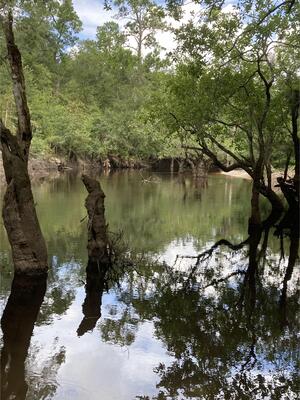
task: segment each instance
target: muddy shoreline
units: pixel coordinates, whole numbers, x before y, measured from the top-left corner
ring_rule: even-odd
[[[51,179],[59,177],[62,172],[67,171],[74,171],[75,173],[90,172],[94,174],[102,172],[105,168],[109,170],[146,168],[150,166],[146,163],[123,160],[115,157],[109,160],[100,161],[87,160],[83,159],[69,160],[63,157],[57,157],[39,158],[31,156],[28,163],[29,174],[32,182],[50,178]],[[2,155],[0,151],[0,183],[5,183],[5,178],[2,161]]]

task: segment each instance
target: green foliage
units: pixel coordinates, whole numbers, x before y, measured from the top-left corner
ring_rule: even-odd
[[[15,33],[23,61],[34,136],[32,144],[32,151],[35,156],[45,156],[58,153],[64,155],[75,155],[80,157],[105,158],[109,155],[138,159],[158,155],[163,145],[163,132],[147,120],[146,104],[156,88],[156,70],[162,67],[158,51],[148,54],[143,61],[127,47],[127,33],[121,29],[116,22],[110,21],[98,27],[96,40],[78,41],[76,34],[81,30],[81,23],[70,0],[44,2],[38,0],[34,2],[24,0],[16,5],[21,9],[16,18]],[[14,128],[16,123],[10,79],[7,73],[5,62],[0,65],[1,91],[0,108],[1,116],[9,127]],[[158,28],[158,9],[151,3],[143,3],[142,8],[147,20],[146,29],[152,24],[152,36]],[[5,55],[4,39],[0,36],[1,54]],[[144,45],[150,46],[150,35]]]
[[[294,3],[292,8],[277,7],[273,2],[256,1],[252,2],[239,1],[230,13],[226,12],[214,2],[202,1],[209,9],[203,11],[199,19],[191,21],[180,27],[176,33],[178,44],[174,57],[176,61],[175,72],[166,83],[157,111],[171,134],[175,133],[187,146],[193,146],[195,141],[205,154],[215,157],[225,165],[230,161],[247,170],[255,170],[257,164],[260,159],[267,170],[273,166],[283,168],[286,160],[286,154],[292,149],[290,103],[291,89],[299,86],[299,11],[299,4]]]
[[[82,26],[70,0],[58,1],[22,0],[13,2],[19,10],[15,18],[15,30],[17,42],[22,54],[34,134],[32,152],[37,155],[57,153],[69,155],[74,153],[81,157],[105,157],[112,155],[127,158],[142,158],[166,156],[178,157],[187,154],[182,146],[205,146],[225,164],[238,160],[252,165],[262,152],[262,139],[264,164],[283,169],[287,154],[292,150],[290,105],[291,90],[299,86],[299,4],[290,2],[278,7],[274,2],[239,0],[232,8],[231,12],[224,11],[222,1],[195,1],[205,6],[197,18],[192,19],[174,31],[177,43],[176,52],[168,59],[162,59],[156,38],[158,32],[167,29],[165,18],[168,12],[177,19],[181,17],[180,5],[176,1],[159,4],[149,0],[117,0],[110,3],[118,10],[117,18],[125,22],[123,29],[113,20],[98,27],[95,40],[78,41],[77,35]],[[16,122],[10,79],[6,69],[4,40],[0,32],[0,81],[0,113],[6,124],[13,129]],[[270,83],[270,104],[266,107],[266,82]],[[138,45],[132,48],[133,41]]]

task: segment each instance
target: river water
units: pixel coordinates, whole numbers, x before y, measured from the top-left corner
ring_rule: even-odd
[[[247,229],[251,189],[249,181],[212,174],[206,181],[194,182],[191,178],[158,174],[147,175],[132,171],[125,171],[99,177],[106,196],[106,217],[112,237],[121,237],[122,244],[135,260],[134,264],[117,272],[117,277],[100,290],[84,307],[87,254],[86,249],[85,188],[77,176],[67,174],[52,180],[45,180],[34,186],[34,194],[38,213],[48,248],[50,268],[46,293],[36,318],[21,312],[18,318],[21,326],[34,328],[28,339],[20,328],[17,333],[12,326],[5,340],[1,338],[3,372],[2,370],[3,399],[113,400],[150,399],[296,399],[299,387],[299,355],[297,348],[299,338],[297,266],[289,282],[284,308],[279,306],[289,255],[289,244],[286,240],[282,243],[286,254],[281,258],[280,241],[271,232],[264,232],[256,253],[257,267],[255,292],[245,284],[245,273],[249,265],[249,247],[247,242],[235,249],[224,245],[216,248],[202,257],[196,266],[196,258],[178,258],[177,256],[195,256],[212,247],[217,240],[225,239],[233,244],[243,243],[248,237]],[[12,278],[12,270],[9,247],[2,224],[0,230],[0,264],[1,270],[0,303],[3,312],[9,296]],[[16,397],[9,397],[5,388],[7,381],[19,388]],[[16,362],[3,361],[8,346],[14,347],[11,356]],[[267,213],[267,205],[262,205]]]

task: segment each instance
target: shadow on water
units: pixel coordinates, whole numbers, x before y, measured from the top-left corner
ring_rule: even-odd
[[[33,279],[29,277],[20,276],[16,275],[13,280],[9,297],[1,319],[1,326],[3,334],[3,347],[1,351],[1,400],[15,399],[21,400],[26,398],[28,387],[25,377],[25,363],[31,338],[36,320],[46,291],[46,276]]]

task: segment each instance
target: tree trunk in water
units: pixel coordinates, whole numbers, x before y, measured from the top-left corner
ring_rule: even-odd
[[[105,284],[105,277],[110,265],[110,260],[108,246],[107,227],[105,217],[105,208],[104,203],[105,195],[101,188],[100,184],[97,180],[93,179],[86,175],[82,175],[82,180],[88,192],[88,195],[85,201],[85,206],[88,213],[88,264],[86,270],[86,296],[82,308],[84,317],[77,330],[77,336],[83,336],[87,331],[91,330],[95,327],[98,320],[101,316],[101,308],[102,296]]]
[[[8,58],[13,85],[13,89],[18,121],[18,129],[15,137],[0,119],[0,137],[5,175],[7,184],[7,189],[4,198],[2,214],[9,241],[11,246],[14,265],[16,273],[37,274],[46,273],[48,267],[47,262],[47,251],[45,242],[40,227],[35,208],[28,171],[28,158],[32,135],[30,116],[26,98],[25,83],[22,66],[21,55],[14,41],[12,11],[9,9],[5,15],[0,17],[7,46]]]
[[[174,159],[172,156],[171,160],[170,169],[171,174],[175,173],[174,172]]]
[[[261,220],[259,202],[259,197],[260,193],[258,189],[257,190],[257,185],[255,181],[253,181],[252,189],[251,206],[251,215],[249,219],[249,225],[248,230],[250,235],[253,226],[255,230],[255,227],[260,225],[261,224]]]
[[[268,189],[265,197],[270,201],[272,207],[272,211],[275,213],[279,214],[279,218],[282,213],[284,209],[283,204],[280,198],[276,192],[272,189]]]
[[[86,199],[85,204],[88,214],[88,251],[89,263],[90,265],[94,264],[99,268],[106,269],[109,262],[108,242],[106,221],[105,218],[105,212],[104,201],[105,195],[101,188],[100,183],[96,180],[91,178],[86,175],[82,175],[82,180],[89,194]]]
[[[32,334],[34,327],[46,290],[46,275],[34,280],[25,276],[16,275],[13,281],[10,295],[1,319],[1,326],[3,334],[3,347],[1,351],[1,400],[7,400],[12,399],[25,400],[28,388],[25,377],[25,363]]]
[[[178,165],[178,174],[182,174],[184,171],[184,161],[179,159],[178,161],[177,159]]]
[[[282,328],[288,325],[287,312],[287,301],[288,283],[292,277],[293,271],[299,256],[299,234],[294,235],[292,234],[290,238],[290,244],[288,264],[283,281],[283,286],[279,302],[280,309],[281,315],[281,324]]]

